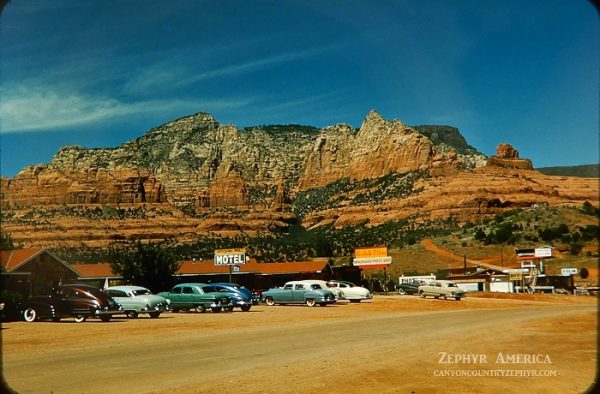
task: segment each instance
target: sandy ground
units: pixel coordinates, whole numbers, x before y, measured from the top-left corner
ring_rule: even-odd
[[[109,323],[92,320],[79,324],[68,318],[61,322],[7,323],[2,326],[2,364],[5,383],[18,393],[225,393],[308,393],[325,392],[372,393],[415,393],[470,392],[493,393],[526,391],[530,393],[582,393],[596,380],[597,360],[597,298],[588,296],[534,294],[518,295],[471,296],[457,302],[406,296],[376,296],[372,301],[355,304],[344,302],[327,307],[285,306],[256,306],[249,312],[164,314],[158,319],[116,317]]]

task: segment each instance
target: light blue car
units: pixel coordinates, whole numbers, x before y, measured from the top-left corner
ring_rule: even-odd
[[[104,292],[114,299],[113,300],[121,306],[128,318],[136,318],[139,313],[148,313],[151,318],[158,318],[161,313],[171,309],[170,305],[170,301],[160,296],[152,294],[152,292],[146,288],[138,286],[114,286],[106,289]]]
[[[324,306],[335,303],[336,299],[335,294],[331,291],[320,288],[313,288],[308,284],[302,281],[289,281],[281,288],[272,288],[262,293],[262,298],[268,307],[277,304],[305,304],[311,307],[317,304]]]

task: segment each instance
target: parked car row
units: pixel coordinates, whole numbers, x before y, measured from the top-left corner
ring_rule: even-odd
[[[98,318],[104,321],[108,321],[115,315],[125,315],[130,318],[136,318],[141,313],[146,313],[152,318],[158,318],[160,314],[167,311],[194,310],[198,312],[205,312],[208,308],[214,312],[231,311],[237,306],[243,311],[249,311],[253,302],[253,295],[247,288],[231,283],[218,283],[209,285],[200,283],[184,283],[175,286],[169,291],[160,293],[156,295],[146,288],[138,286],[115,286],[102,290],[92,286],[77,284],[71,284],[59,285],[48,295],[33,297],[15,306],[17,315],[27,322],[33,322],[39,320],[46,320],[59,321],[64,318],[73,317],[76,322],[82,322],[90,318]]]
[[[259,296],[243,286],[233,283],[184,283],[178,284],[168,291],[153,294],[149,289],[139,286],[113,286],[102,290],[89,285],[73,284],[58,285],[49,295],[33,297],[17,305],[18,315],[27,322],[42,320],[59,321],[64,318],[73,317],[76,322],[82,322],[90,318],[97,318],[107,322],[115,315],[125,315],[129,318],[136,318],[141,314],[147,314],[152,318],[157,318],[166,311],[178,312],[183,310],[203,313],[210,309],[214,313],[225,311],[229,312],[237,308],[245,312],[249,311],[253,304],[263,302],[270,306],[277,304],[303,303],[309,306],[330,304],[345,299],[354,302],[372,298],[372,294],[366,289],[347,282],[339,281],[306,280],[288,282],[281,288],[273,288],[264,292]]]
[[[350,282],[340,281],[333,281],[327,282],[320,280],[303,280],[301,281],[292,281],[285,283],[284,287],[276,288],[272,288],[262,293],[262,297],[264,301],[268,306],[272,306],[276,304],[305,304],[311,307],[317,305],[324,306],[346,299],[352,302],[359,302],[365,299],[371,299],[372,295],[369,290],[355,285]]]

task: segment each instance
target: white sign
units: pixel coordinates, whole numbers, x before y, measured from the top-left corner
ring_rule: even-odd
[[[562,268],[561,270],[561,274],[564,275],[575,275],[579,272],[577,268]]]
[[[391,255],[386,257],[375,257],[365,258],[367,257],[359,258],[354,258],[353,261],[353,265],[356,266],[382,265],[388,265],[392,263],[392,259]]]
[[[245,249],[223,249],[219,250],[215,250],[214,259],[214,266],[229,265],[234,265],[245,264],[246,260]]]
[[[430,276],[403,276],[399,277],[399,283],[403,283],[422,282],[428,282],[435,281],[436,279],[436,275],[432,274],[428,275]]]
[[[536,248],[535,247],[534,256],[538,258],[547,257],[552,257],[552,249],[548,247],[543,247],[545,248]]]

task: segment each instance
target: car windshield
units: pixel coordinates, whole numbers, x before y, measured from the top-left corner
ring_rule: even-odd
[[[216,292],[217,290],[212,286],[204,286],[203,288],[202,286],[202,291],[205,293]]]
[[[147,289],[137,289],[132,291],[132,293],[136,296],[147,295],[151,295],[152,293]]]
[[[311,287],[313,289],[321,289],[321,286],[318,284],[312,284]]]
[[[449,283],[448,282],[447,287],[459,287],[454,283]]]

